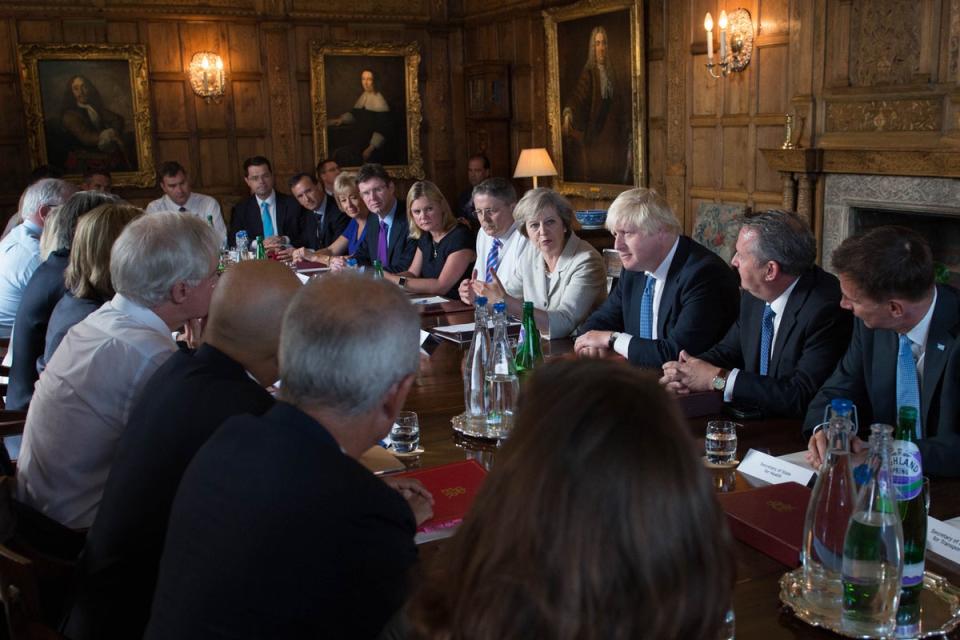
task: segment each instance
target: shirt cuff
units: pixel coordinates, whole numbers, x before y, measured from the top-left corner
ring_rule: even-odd
[[[739,370],[740,369],[733,368],[729,373],[726,379],[723,395],[723,401],[730,404],[733,400],[734,387]]]
[[[629,352],[629,346],[632,336],[626,333],[620,333],[614,343],[613,347],[614,351],[625,358],[628,358]]]

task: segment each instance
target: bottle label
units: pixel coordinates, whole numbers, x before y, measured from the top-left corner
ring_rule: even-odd
[[[899,501],[907,501],[917,497],[922,491],[923,481],[921,455],[916,444],[907,440],[894,440],[893,445],[893,454],[891,460],[894,490]]]
[[[924,563],[922,560],[921,562],[912,564],[904,564],[902,578],[901,587],[913,587],[922,584],[924,571]]]

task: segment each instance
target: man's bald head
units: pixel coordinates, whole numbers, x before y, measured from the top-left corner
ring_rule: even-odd
[[[290,269],[281,263],[272,261],[244,261],[230,267],[221,277],[213,294],[203,340],[231,357],[256,376],[264,387],[276,381],[276,361],[283,316],[290,302],[301,286],[300,281]],[[265,362],[271,379],[260,379]]]

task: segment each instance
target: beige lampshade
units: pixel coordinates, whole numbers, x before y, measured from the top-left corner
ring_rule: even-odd
[[[553,176],[557,176],[557,170],[545,148],[522,149],[513,177],[518,178]]]

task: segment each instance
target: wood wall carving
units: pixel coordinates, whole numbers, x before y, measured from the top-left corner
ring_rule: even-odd
[[[862,87],[870,87],[886,84],[908,84],[914,81],[916,71],[919,67],[922,13],[918,9],[920,2],[852,2],[851,7],[851,85]]]
[[[914,131],[939,131],[942,125],[943,103],[941,99],[913,99],[909,100],[873,100],[839,103],[827,103],[825,132],[891,132]]]

